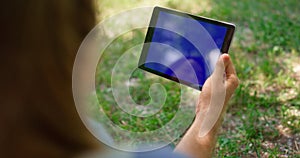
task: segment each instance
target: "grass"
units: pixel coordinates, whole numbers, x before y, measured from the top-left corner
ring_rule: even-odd
[[[100,4],[101,18],[125,9],[129,9],[133,7],[156,4],[221,20],[235,23],[237,27],[235,38],[230,50],[230,54],[235,65],[240,81],[240,85],[232,98],[218,141],[216,152],[216,157],[297,157],[300,153],[300,96],[300,20],[299,13],[300,3],[295,0],[277,1],[269,0],[253,1],[249,0],[239,1],[224,0],[182,1],[177,0],[155,1],[129,1],[121,0],[117,2],[105,0]],[[151,102],[148,91],[152,83],[158,82],[165,86],[167,97],[166,104],[153,117],[145,118],[129,116],[116,107],[111,91],[111,70],[123,52],[142,42],[145,35],[145,30],[139,29],[124,34],[110,44],[103,54],[107,54],[102,59],[101,65],[98,65],[96,77],[97,95],[106,114],[114,123],[127,130],[141,132],[155,130],[166,124],[173,118],[180,101],[189,104],[193,104],[192,99],[180,100],[180,88],[177,84],[138,70],[134,71],[130,78],[130,94],[136,104],[142,105]],[[141,111],[131,111],[139,114],[148,107],[141,107]],[[188,105],[190,111],[193,105]],[[183,120],[188,118],[182,115]]]

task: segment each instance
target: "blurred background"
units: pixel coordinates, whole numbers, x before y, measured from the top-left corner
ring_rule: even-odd
[[[241,1],[223,0],[132,0],[97,0],[96,5],[98,22],[115,14],[132,8],[157,5],[229,22],[236,24],[237,28],[229,53],[233,59],[240,81],[240,85],[233,96],[221,131],[216,150],[216,157],[230,156],[235,157],[297,157],[300,153],[300,49],[300,3],[296,0],[277,1],[271,0],[261,0],[257,1],[245,0]],[[110,86],[111,71],[107,71],[117,60],[123,52],[144,41],[146,29],[136,29],[121,36],[110,44],[106,50],[110,54],[103,57],[103,64],[97,68],[96,82],[98,98],[105,101],[101,103],[102,108],[112,121],[121,127],[132,131],[141,132],[157,129],[172,119],[178,107],[177,103],[180,102],[180,87],[175,83],[160,78],[156,78],[140,70],[134,72],[130,80],[130,93],[136,103],[145,104],[149,101],[148,90],[153,81],[163,82],[168,95],[165,106],[160,112],[159,116],[146,119],[127,117],[119,110],[111,106],[115,104],[112,98]],[[187,97],[185,104],[191,107],[196,103]],[[184,89],[196,95],[192,89]],[[146,108],[141,107],[137,114]]]

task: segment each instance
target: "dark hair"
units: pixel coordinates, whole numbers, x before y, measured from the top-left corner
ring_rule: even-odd
[[[89,133],[80,120],[75,108],[72,95],[72,69],[73,63],[78,47],[85,36],[92,28],[95,24],[95,14],[93,0],[65,0],[61,1],[45,0],[29,0],[27,1],[18,0],[2,2],[0,11],[1,29],[1,57],[0,68],[1,72],[0,127],[0,157],[71,157],[81,152],[98,147],[98,141]]]

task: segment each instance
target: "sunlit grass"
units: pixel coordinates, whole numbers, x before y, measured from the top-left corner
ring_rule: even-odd
[[[243,1],[221,0],[182,1],[178,0],[163,0],[149,1],[133,0],[129,1],[125,0],[104,0],[99,3],[100,19],[110,16],[121,11],[137,7],[159,5],[168,7],[192,13],[235,23],[237,25],[237,29],[234,40],[229,52],[235,65],[240,81],[240,85],[237,89],[230,103],[230,107],[224,122],[222,131],[219,138],[216,153],[216,157],[223,157],[227,156],[236,157],[282,157],[286,156],[293,157],[299,155],[300,139],[300,64],[300,19],[299,12],[300,4],[297,0],[277,1],[270,0],[258,1],[245,0]],[[111,113],[112,120],[119,123],[124,129],[132,129],[138,131],[142,131],[154,129],[164,124],[171,118],[174,113],[170,109],[175,107],[170,107],[169,112],[163,114],[160,120],[141,122],[137,120],[131,121],[122,118],[121,114],[113,113],[114,109],[110,108],[111,100],[108,99],[105,103],[105,109]],[[114,51],[113,55],[107,56],[104,63],[108,66],[113,65],[115,60],[119,58],[120,54],[136,44],[141,43],[144,37],[144,32],[140,33],[135,32],[134,34],[125,36],[114,43],[108,51]],[[147,76],[142,73],[137,73],[135,78],[144,79],[145,83],[142,87],[132,87],[131,94],[134,99],[137,103],[147,102],[148,98]],[[102,89],[98,89],[98,97],[107,97],[105,93],[110,87],[110,72],[103,67],[103,71],[98,71],[96,78],[99,85]],[[177,102],[179,95],[175,89],[172,93],[169,102]],[[167,86],[176,86],[176,84],[165,82]],[[144,123],[152,129],[147,129],[143,128]]]

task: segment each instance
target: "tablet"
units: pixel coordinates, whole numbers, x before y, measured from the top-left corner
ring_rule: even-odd
[[[190,14],[159,7],[155,7],[153,11],[149,26],[147,32],[139,62],[139,68],[171,80],[191,87],[196,89],[201,90],[204,83],[213,71],[217,60],[221,53],[227,53],[235,30],[235,25],[233,24],[199,16],[195,16]]]

